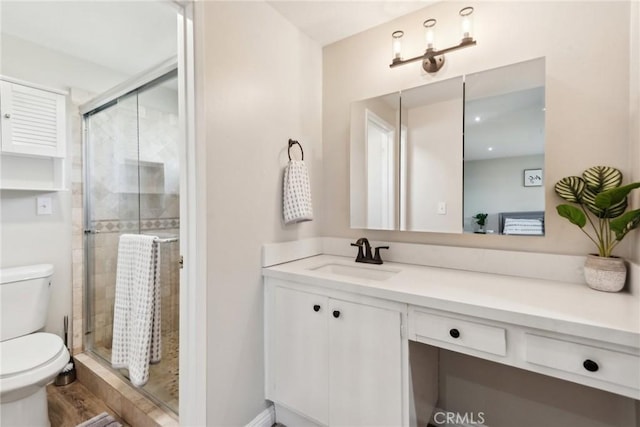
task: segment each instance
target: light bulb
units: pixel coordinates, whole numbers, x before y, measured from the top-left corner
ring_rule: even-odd
[[[462,38],[463,42],[465,41],[469,41],[473,39],[472,32],[473,23],[473,19],[472,15],[474,10],[473,7],[466,7],[461,9],[459,13],[462,19],[461,23],[462,27]]]
[[[402,42],[401,40],[404,34],[404,31],[396,31],[392,33],[392,57],[394,62],[402,60]]]
[[[434,49],[435,35],[434,27],[437,21],[434,19],[429,19],[423,22],[423,24],[426,30],[425,33],[425,38],[427,46],[427,49]]]

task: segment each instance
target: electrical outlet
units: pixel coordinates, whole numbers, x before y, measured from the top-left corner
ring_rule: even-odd
[[[437,214],[441,215],[445,215],[446,213],[446,202],[442,201],[440,202],[438,202],[437,210]]]
[[[37,215],[51,215],[52,213],[52,201],[51,197],[37,197]]]

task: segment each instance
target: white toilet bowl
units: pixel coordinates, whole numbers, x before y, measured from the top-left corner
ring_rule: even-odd
[[[61,338],[53,334],[40,332],[0,342],[0,426],[50,427],[47,410],[47,399],[45,386],[54,379],[69,361],[69,354]]]
[[[69,361],[69,354],[61,338],[53,334],[40,332],[45,326],[54,266],[47,264],[26,266],[0,269],[0,425],[15,427],[49,427],[46,390],[45,386],[62,370]]]

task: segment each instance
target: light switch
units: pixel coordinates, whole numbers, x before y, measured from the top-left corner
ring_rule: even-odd
[[[51,215],[52,213],[52,201],[51,197],[37,197],[37,215]]]
[[[441,215],[445,215],[446,213],[446,202],[442,201],[440,202],[438,202],[437,213],[437,214]]]

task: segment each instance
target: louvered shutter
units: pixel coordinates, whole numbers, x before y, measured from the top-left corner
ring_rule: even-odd
[[[65,96],[60,94],[0,80],[0,118],[2,126],[2,151],[8,153],[56,157],[65,157]]]

